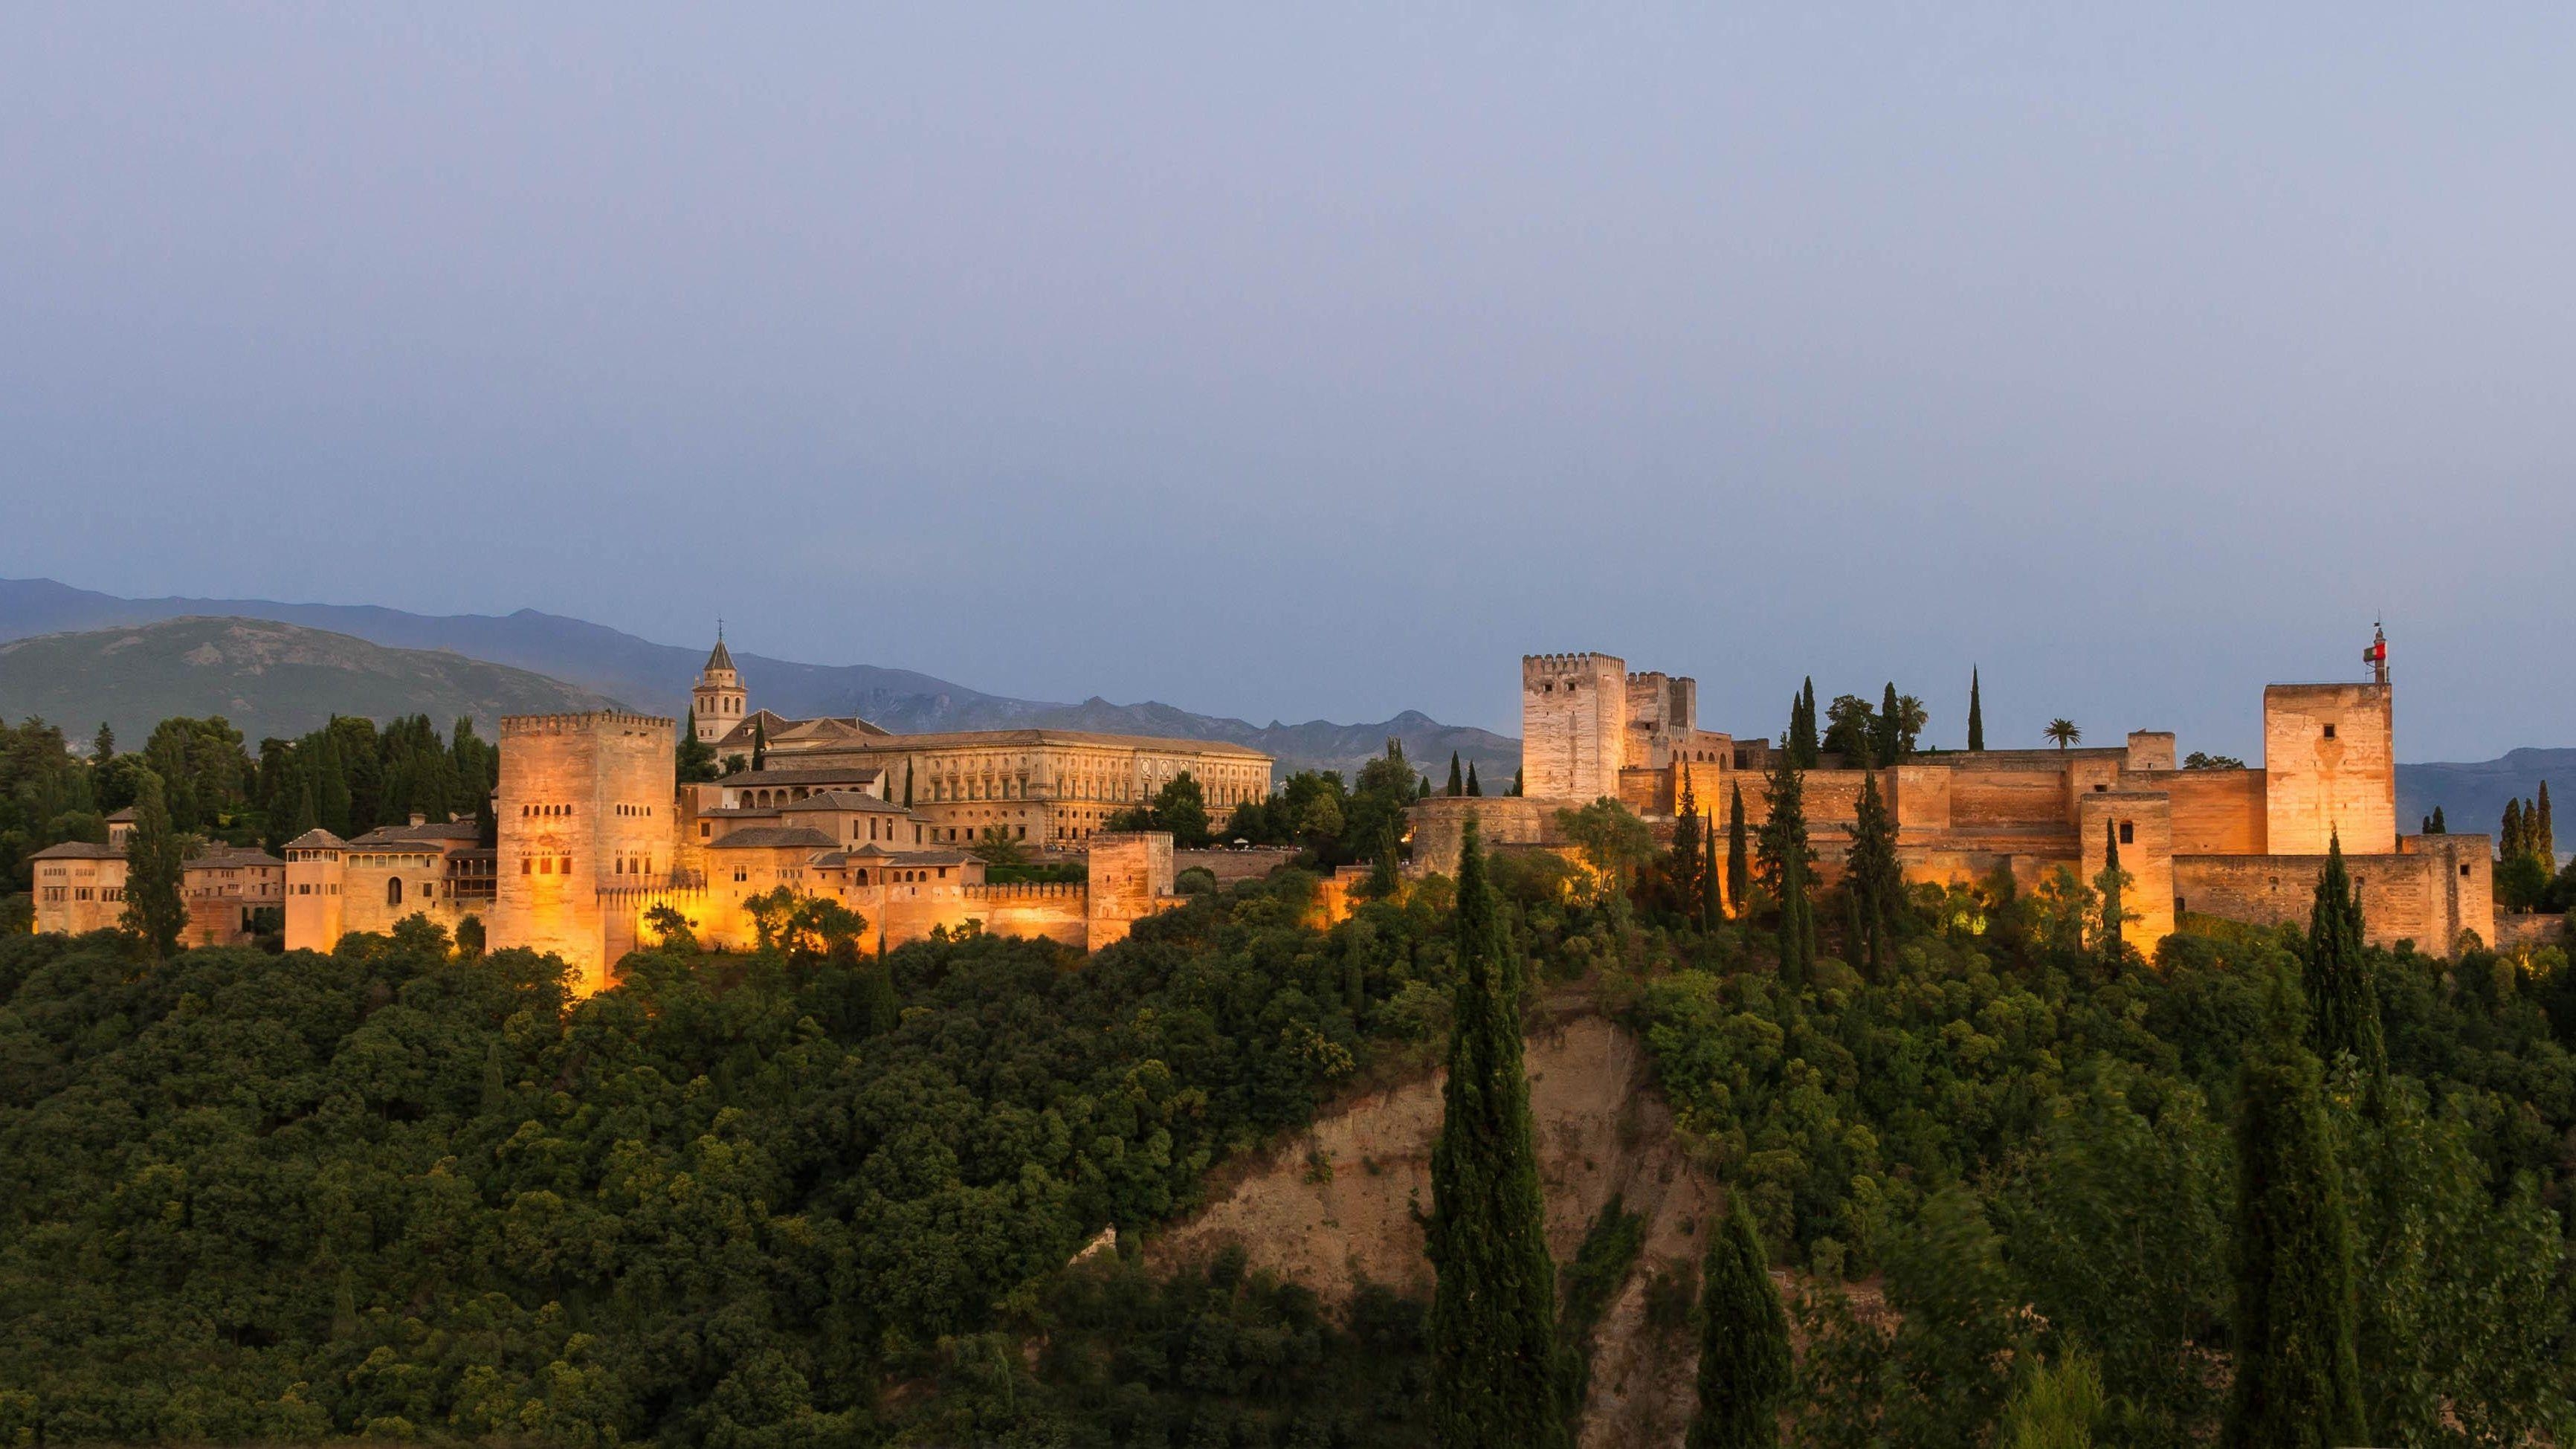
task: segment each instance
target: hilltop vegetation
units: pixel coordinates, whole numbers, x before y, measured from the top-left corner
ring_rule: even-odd
[[[610,697],[535,673],[440,650],[386,648],[349,635],[256,619],[189,617],[89,632],[51,634],[0,643],[0,702],[9,718],[36,716],[65,722],[83,735],[103,721],[122,737],[139,740],[165,718],[223,716],[252,737],[301,735],[342,714],[381,719],[424,713],[438,719],[471,718],[488,736],[502,715],[613,708]]]
[[[841,942],[737,957],[642,953],[614,991],[571,1004],[555,965],[518,952],[464,960],[430,930],[350,939],[331,955],[198,950],[145,970],[118,937],[0,939],[0,1382],[0,1440],[273,1442],[359,1433],[546,1443],[1420,1444],[1431,1361],[1423,1303],[1374,1286],[1334,1303],[1224,1256],[1157,1273],[1125,1250],[1198,1202],[1211,1168],[1312,1120],[1337,1090],[1447,1037],[1456,951],[1447,882],[1416,882],[1327,932],[1303,926],[1311,879],[1293,873],[1195,899],[1088,962],[1042,942],[934,939],[870,962]],[[1769,914],[1701,927],[1666,858],[1609,893],[1553,856],[1495,858],[1509,971],[1538,992],[1577,986],[1639,1033],[1688,1142],[1804,1286],[1789,1305],[1804,1345],[1786,1415],[1797,1444],[1979,1446],[2041,1411],[2017,1364],[2105,1391],[2081,1416],[2093,1443],[2150,1446],[2207,1439],[2221,1414],[2238,1310],[2230,1279],[2239,1072],[2316,948],[2296,933],[2222,928],[2172,939],[2154,964],[2087,940],[2081,892],[1919,891],[1891,907],[1875,969],[1850,965],[1854,908],[1823,892],[1816,955],[1783,977]],[[2571,1422],[2566,1220],[2576,1159],[2576,977],[2554,947],[2518,957],[2362,952],[2390,1075],[2345,1055],[2325,1063],[2324,1116],[2358,1251],[2354,1311],[2374,1442],[2511,1444]],[[1597,1251],[1560,1265],[1568,1397],[1578,1403],[1594,1314],[1641,1265],[1605,1215]],[[1649,1330],[1691,1342],[1689,1273],[1649,1284]],[[1078,1248],[1113,1224],[1123,1251],[1067,1267]]]

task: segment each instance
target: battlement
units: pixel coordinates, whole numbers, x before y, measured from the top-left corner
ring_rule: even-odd
[[[970,884],[962,886],[962,898],[972,901],[1030,900],[1082,900],[1088,896],[1088,884],[1078,882],[1007,882]]]
[[[677,722],[672,718],[617,711],[592,711],[575,713],[505,716],[500,720],[500,731],[504,739],[514,735],[557,734],[626,726],[673,728]]]
[[[1524,680],[1541,675],[1565,675],[1598,673],[1607,670],[1626,676],[1625,661],[1617,656],[1587,652],[1523,655]]]

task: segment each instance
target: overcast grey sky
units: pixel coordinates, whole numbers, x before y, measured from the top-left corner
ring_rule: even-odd
[[[2059,713],[2104,741],[2137,726],[2252,755],[2264,681],[2348,677],[2383,611],[2401,686],[2401,756],[2423,760],[2575,741],[2568,560],[2576,523],[2576,11],[2563,6],[1840,6],[848,7],[10,5],[0,26],[0,571],[126,593],[236,594],[487,613],[529,606],[695,643],[722,613],[737,644],[776,656],[910,666],[998,693],[1165,701],[1249,717],[1376,719],[1403,707],[1515,731],[1519,653],[1590,648],[1696,677],[1713,727],[1775,732],[1801,674],[1828,696],[1895,681],[1929,701],[1935,741],[1958,742],[1970,662],[1983,665],[1991,739],[2027,745]]]

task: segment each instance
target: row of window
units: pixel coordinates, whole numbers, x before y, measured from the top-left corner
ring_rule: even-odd
[[[614,807],[615,813],[620,816],[637,817],[650,817],[654,815],[654,807],[647,805],[619,804]]]
[[[573,873],[573,857],[568,854],[559,856],[521,856],[521,874],[547,875],[558,874],[569,875]]]
[[[51,902],[61,902],[67,900],[86,902],[94,900],[114,902],[123,900],[126,892],[120,887],[76,887],[53,886],[42,888],[41,899]]]

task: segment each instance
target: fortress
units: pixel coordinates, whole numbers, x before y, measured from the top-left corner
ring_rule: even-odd
[[[489,947],[552,951],[574,967],[586,992],[606,987],[614,962],[654,933],[646,918],[662,907],[677,912],[700,942],[732,949],[754,945],[758,930],[746,902],[779,889],[838,902],[865,917],[870,946],[900,945],[941,929],[1041,936],[1093,951],[1125,936],[1135,920],[1177,904],[1171,836],[1106,830],[1114,813],[1146,802],[1184,771],[1199,781],[1212,814],[1269,793],[1270,757],[1223,743],[1035,729],[898,736],[857,718],[794,720],[748,709],[742,677],[719,639],[693,691],[699,738],[742,767],[712,782],[676,785],[678,724],[668,717],[613,712],[507,717],[501,727],[497,847],[477,847],[473,826],[413,822],[345,840],[319,829],[286,844],[282,883],[287,947],[327,951],[346,932],[381,931],[414,914],[453,929],[471,914],[483,922]],[[1084,853],[1087,882],[990,883],[985,860],[962,848],[988,836]]]
[[[1898,854],[1909,881],[1963,884],[2006,874],[2025,892],[2063,866],[2089,884],[2116,838],[2136,920],[2129,937],[2149,953],[2189,913],[2256,923],[2305,922],[2329,842],[2340,839],[2375,943],[2410,939],[2427,952],[2454,953],[2467,932],[2494,941],[2491,841],[2484,835],[2403,835],[2396,820],[2391,688],[2383,639],[2368,653],[2368,682],[2270,685],[2262,695],[2264,758],[2259,768],[2178,768],[2174,734],[2134,731],[2120,747],[1927,753],[1875,771],[1843,768],[1831,757],[1803,774],[1805,807],[1823,883],[1838,879],[1864,778],[1873,774],[1898,828]],[[1556,812],[1609,796],[1668,832],[1686,790],[1702,813],[1722,818],[1740,789],[1750,829],[1766,816],[1772,744],[1698,728],[1695,680],[1629,670],[1617,656],[1580,653],[1525,656],[1522,663],[1524,796],[1428,799],[1412,809],[1414,868],[1453,871],[1465,815],[1479,813],[1485,838],[1498,846],[1563,847]]]

